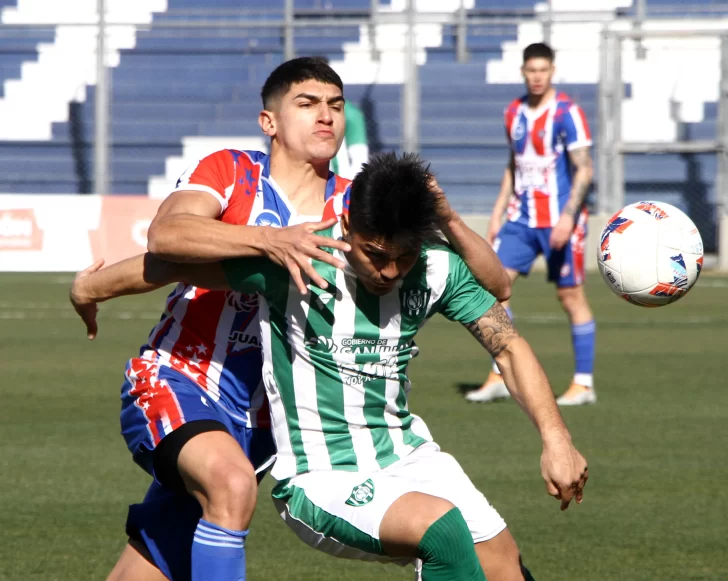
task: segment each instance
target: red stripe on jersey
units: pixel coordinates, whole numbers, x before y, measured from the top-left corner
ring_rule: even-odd
[[[227,199],[226,192],[227,188],[234,183],[235,177],[233,158],[230,152],[226,150],[221,150],[210,155],[201,160],[187,179],[182,181],[178,187],[182,188],[185,184],[206,186],[216,191],[223,199]]]
[[[509,141],[512,131],[512,126],[518,112],[518,110],[522,102],[520,98],[514,100],[506,109],[504,113],[504,118],[506,131]]]
[[[550,196],[542,191],[537,190],[533,192],[536,222],[535,227],[538,228],[548,228],[552,226],[550,212]]]
[[[234,175],[229,184],[232,188],[229,204],[222,216],[221,220],[226,223],[243,225],[248,223],[255,199],[262,169],[261,164],[255,163],[245,151],[229,151],[234,160]]]
[[[574,279],[575,285],[580,285],[584,283],[585,275],[585,240],[586,236],[585,225],[587,216],[585,209],[581,214],[571,239],[571,246],[573,258]]]
[[[547,110],[543,115],[534,121],[533,128],[531,132],[531,140],[535,151],[537,155],[545,155],[545,143],[544,139],[546,134],[545,129],[550,111]]]
[[[165,312],[167,317],[168,317],[161,328],[149,342],[152,347],[156,349],[164,337],[169,331],[175,320],[172,313],[179,300],[185,295],[184,291],[181,291],[167,303]]]

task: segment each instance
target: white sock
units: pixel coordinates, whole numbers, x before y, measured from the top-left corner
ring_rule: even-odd
[[[593,374],[579,373],[574,374],[573,383],[584,386],[589,388],[593,388]]]
[[[497,365],[494,360],[492,367],[492,371],[495,373],[500,375],[500,373],[499,369]]]

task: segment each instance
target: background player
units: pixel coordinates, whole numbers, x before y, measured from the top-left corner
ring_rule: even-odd
[[[264,295],[266,314],[263,331],[265,382],[270,399],[278,453],[272,475],[280,482],[273,492],[285,519],[301,538],[320,549],[342,557],[401,562],[422,558],[424,581],[467,581],[487,578],[493,581],[532,578],[521,565],[518,549],[502,519],[475,488],[452,457],[439,451],[423,421],[407,409],[407,364],[417,353],[413,336],[436,311],[464,324],[501,365],[510,390],[539,430],[543,442],[542,473],[550,493],[560,499],[564,510],[573,497],[580,503],[588,475],[585,460],[573,446],[540,365],[497,301],[477,284],[461,259],[444,245],[422,247],[422,242],[436,226],[436,199],[427,170],[414,157],[389,155],[373,159],[356,178],[351,191],[351,210],[328,235],[335,239],[343,237],[353,248],[348,255],[334,251],[348,266],[342,271],[316,260],[313,265],[329,284],[327,291],[312,286],[305,296],[291,285],[288,272],[264,259],[226,261],[223,265],[180,265],[147,259],[147,275],[151,281],[191,280],[210,288],[235,288]],[[119,289],[128,283],[127,266],[145,259],[138,256],[96,275],[109,277]]]
[[[596,326],[583,288],[585,275],[584,250],[587,227],[587,213],[584,201],[594,174],[589,149],[592,143],[586,119],[581,109],[566,95],[556,90],[551,83],[554,72],[554,52],[547,44],[535,43],[524,49],[522,70],[528,94],[512,102],[505,111],[506,133],[510,149],[510,161],[505,171],[499,195],[492,213],[487,238],[493,245],[513,282],[520,275],[527,275],[537,255],[544,254],[548,268],[547,280],[556,283],[558,298],[570,321],[575,362],[575,373],[571,385],[557,401],[561,405],[582,405],[596,402],[593,378]],[[469,401],[482,402],[508,397],[508,393],[496,364],[482,387],[465,395]],[[502,217],[507,208],[507,222],[502,226]],[[510,317],[509,303],[503,303]]]

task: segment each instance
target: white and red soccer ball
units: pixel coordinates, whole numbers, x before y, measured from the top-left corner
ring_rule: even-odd
[[[628,205],[613,216],[602,231],[598,253],[599,269],[604,280],[612,291],[631,303],[647,307],[661,306],[676,301],[686,294],[698,279],[703,263],[703,246],[701,236],[691,219],[677,208],[667,203],[647,201]]]

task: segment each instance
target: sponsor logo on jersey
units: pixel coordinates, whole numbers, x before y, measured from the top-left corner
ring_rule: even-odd
[[[270,210],[262,210],[255,220],[255,225],[260,226],[269,226],[278,228],[282,227],[282,221],[280,217],[277,213]]]
[[[365,505],[372,501],[374,497],[375,489],[373,481],[370,478],[363,483],[354,487],[349,497],[344,504],[355,507],[360,507]]]

